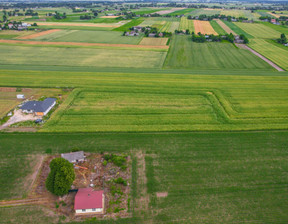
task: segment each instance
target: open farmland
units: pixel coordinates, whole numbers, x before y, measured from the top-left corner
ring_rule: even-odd
[[[214,10],[210,9],[209,10],[207,9],[197,9],[190,12],[191,17],[192,16],[199,16],[203,14],[207,15],[211,15],[220,14],[221,10],[213,9]]]
[[[265,57],[269,59],[282,68],[286,70],[288,70],[288,50],[274,45],[275,44],[272,44],[263,39],[253,39],[249,44],[249,46],[259,53],[263,55]]]
[[[194,25],[195,33],[199,33],[199,32],[203,34],[211,34],[218,35],[216,31],[214,30],[209,21],[204,21],[196,20],[192,20],[194,21]]]
[[[251,24],[247,23],[241,23],[237,22],[239,23],[234,23],[243,30],[256,38],[279,38],[281,33],[269,27],[262,24],[255,23]]]
[[[180,26],[179,25],[179,30],[187,30],[187,29],[191,32],[195,31],[194,27],[194,23],[193,20],[188,20],[187,17],[181,17]]]
[[[193,43],[189,37],[183,36],[175,36],[171,44],[172,44],[165,62],[165,68],[172,68],[209,69],[272,69],[268,64],[246,50],[239,49],[235,48],[232,44],[228,43]]]
[[[218,33],[219,35],[223,34],[221,35],[227,34],[227,33],[218,22],[219,21],[213,20],[211,21],[210,22],[211,26],[212,26],[216,33]]]
[[[104,24],[106,23],[75,23],[53,22],[38,22],[37,24],[40,26],[69,26],[73,27],[73,26],[90,27],[108,27],[115,28],[123,25],[130,21],[120,21],[122,22],[114,23],[115,24],[110,23]]]
[[[234,23],[226,21],[222,21],[223,23],[229,27],[232,31],[238,35],[244,34],[247,38],[254,38],[254,37],[243,30],[239,27],[240,26],[235,25],[240,23]]]
[[[1,160],[0,184],[3,191],[0,199],[5,199],[20,193],[25,194],[19,187],[19,181],[31,172],[28,160],[29,156],[43,154],[49,146],[53,153],[61,153],[68,152],[73,148],[79,148],[89,152],[100,152],[104,149],[108,152],[131,153],[134,160],[133,165],[135,173],[132,186],[133,190],[131,209],[134,209],[133,218],[113,220],[113,223],[165,223],[169,222],[202,224],[207,223],[221,223],[225,224],[247,222],[256,223],[264,223],[268,220],[276,224],[284,223],[288,220],[287,209],[287,157],[287,132],[268,131],[270,132],[251,132],[247,133],[231,132],[223,132],[199,133],[195,132],[183,133],[126,133],[118,134],[105,133],[101,134],[93,133],[73,133],[49,134],[43,133],[33,134],[29,133],[23,134],[1,134],[0,144]],[[18,223],[31,223],[31,219],[37,223],[49,224],[59,219],[57,213],[53,214],[41,206],[18,206],[12,207],[0,208],[1,221],[8,224],[13,214],[13,220]],[[167,197],[157,199],[156,192],[167,192]],[[143,197],[149,204],[149,209],[143,208]],[[96,223],[108,223],[98,219]],[[140,167],[145,167],[142,173]],[[15,144],[16,141],[23,144]]]
[[[231,29],[221,20],[216,20],[217,22],[222,28],[225,32],[229,34],[232,33],[234,35],[236,35],[236,33]]]
[[[149,51],[149,49],[146,51],[134,49],[129,50],[125,50],[101,47],[101,49],[91,48],[69,47],[71,48],[60,47],[38,46],[40,47],[21,46],[17,46],[17,52],[14,46],[10,46],[0,45],[0,56],[2,59],[0,63],[3,64],[17,65],[21,64],[30,65],[71,66],[106,67],[134,67],[142,68],[140,67],[155,68],[161,68],[166,55],[166,52]],[[37,50],[37,57],[35,57],[35,50]]]
[[[62,30],[64,31],[48,34],[50,35],[46,35],[34,38],[34,40],[48,41],[59,42],[74,42],[95,43],[100,43],[121,44],[138,44],[141,40],[143,36],[141,35],[133,37],[128,36],[122,36],[123,32],[109,31],[96,31],[74,30]]]

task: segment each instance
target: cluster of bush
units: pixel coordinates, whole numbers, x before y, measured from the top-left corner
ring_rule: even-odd
[[[284,44],[288,43],[287,40],[287,38],[283,32],[280,36],[281,37],[277,39],[277,42],[281,44]]]
[[[104,158],[103,165],[106,166],[108,162],[109,163],[112,163],[117,166],[124,170],[127,168],[126,161],[127,156],[125,155],[106,154],[105,153]]]
[[[206,20],[210,21],[214,19],[220,19],[230,21],[235,20],[239,21],[248,20],[248,18],[244,17],[236,17],[224,15],[218,14],[212,15],[200,14],[202,15],[192,17],[190,14],[187,18],[188,19],[193,19],[202,20]]]
[[[80,18],[80,20],[91,20],[93,18],[97,18],[95,16],[87,15],[81,15]]]
[[[58,20],[67,18],[65,11],[62,15],[56,11],[54,17],[54,18]]]

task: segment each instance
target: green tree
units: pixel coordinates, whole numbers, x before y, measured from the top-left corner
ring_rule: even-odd
[[[75,175],[73,165],[68,161],[62,158],[56,158],[51,161],[50,166],[51,171],[50,172],[46,181],[46,188],[52,193],[58,196],[61,196],[67,194],[75,178]]]

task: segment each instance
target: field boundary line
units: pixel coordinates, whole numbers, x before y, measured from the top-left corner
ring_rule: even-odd
[[[253,54],[257,56],[266,62],[277,70],[281,72],[286,71],[280,67],[270,60],[259,53],[246,45],[241,44],[237,44],[235,45],[239,47],[239,48],[248,50],[253,53]]]
[[[70,42],[58,42],[38,41],[32,41],[12,40],[0,40],[0,43],[14,44],[33,45],[44,45],[42,46],[49,45],[55,45],[60,46],[58,45],[69,46],[94,46],[111,47],[124,47],[131,48],[152,49],[169,49],[169,46],[165,46],[145,45],[141,45],[121,44],[114,44],[94,43],[90,43]]]

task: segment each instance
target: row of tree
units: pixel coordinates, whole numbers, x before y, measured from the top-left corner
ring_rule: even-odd
[[[237,17],[224,15],[218,14],[212,15],[200,14],[202,15],[192,17],[190,14],[187,18],[188,19],[193,19],[202,20],[206,20],[210,21],[214,19],[223,19],[221,20],[227,19],[227,21],[237,20],[238,21],[248,20],[248,18],[244,17]]]
[[[224,35],[212,35],[214,34],[209,35],[205,35],[200,33],[196,34],[193,32],[192,33],[192,41],[194,42],[203,43],[207,41],[214,42],[221,42],[222,40],[226,40],[232,43],[234,43],[235,39],[235,37],[232,33]],[[249,41],[247,37],[245,35],[241,34],[239,37],[240,40],[243,40],[243,44],[244,42],[246,44],[250,42]]]

